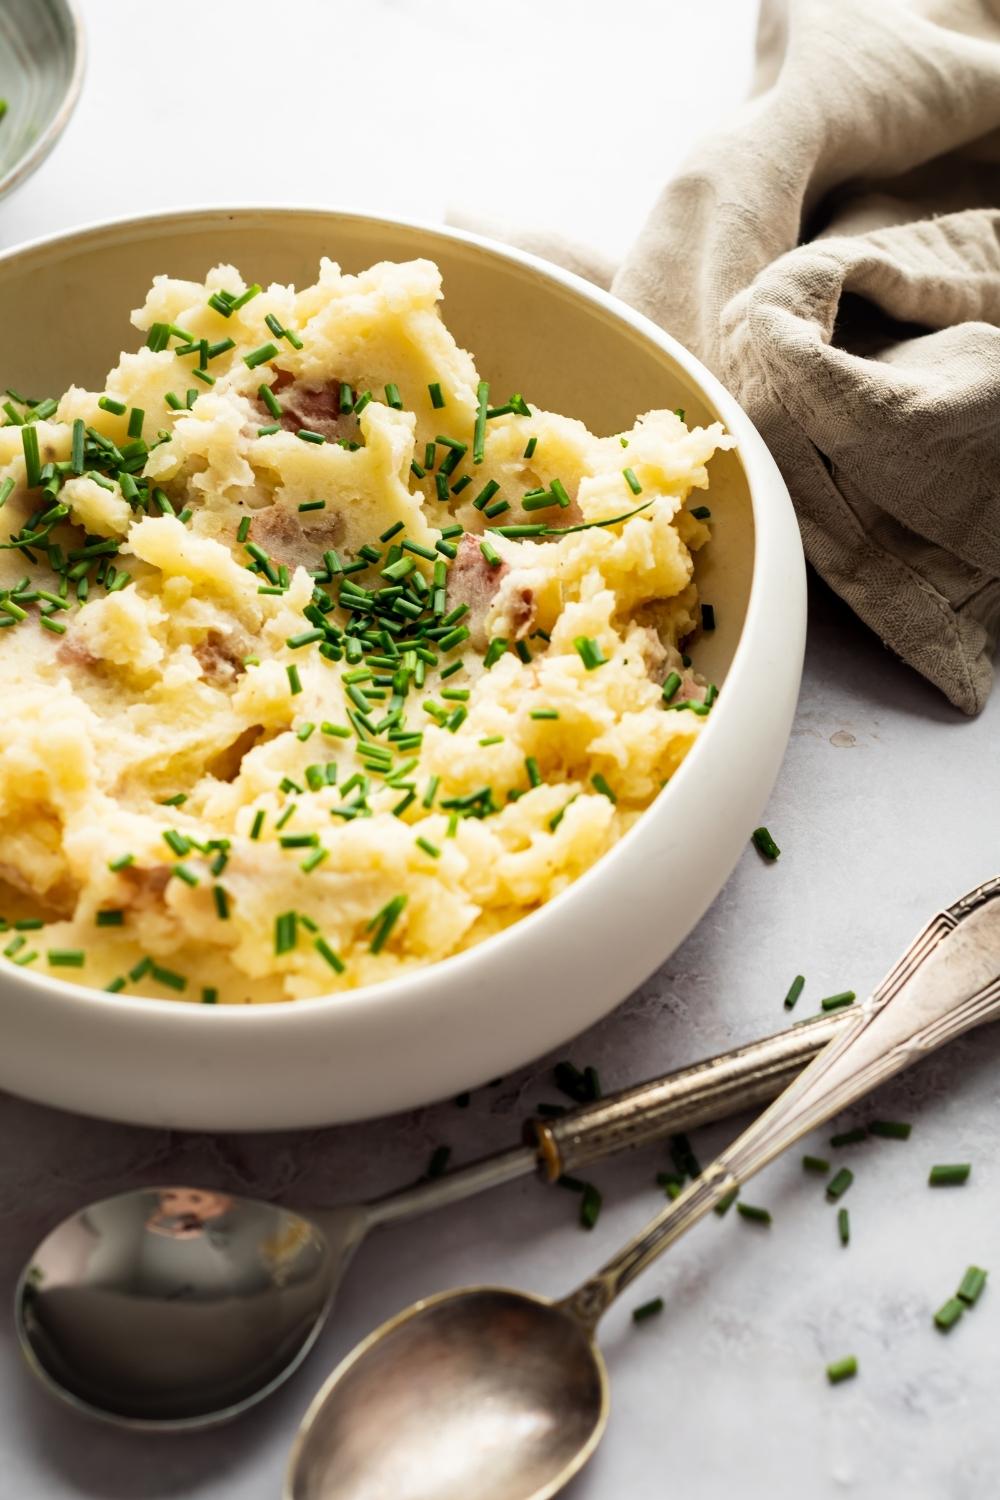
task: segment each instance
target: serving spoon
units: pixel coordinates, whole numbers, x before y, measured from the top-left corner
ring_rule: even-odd
[[[594,1339],[597,1323],[609,1305],[668,1246],[789,1146],[889,1077],[967,1029],[1000,1013],[1000,876],[934,917],[868,1001],[851,1014],[838,1035],[763,1114],[634,1239],[583,1284],[559,1302],[495,1286],[461,1289],[417,1302],[370,1334],[334,1371],[303,1418],[287,1471],[283,1500],[547,1500],[577,1473],[598,1445],[609,1417],[607,1369]]]
[[[528,1124],[532,1143],[500,1153],[369,1203],[299,1214],[280,1206],[195,1187],[143,1188],[95,1203],[69,1216],[47,1236],[29,1260],[17,1287],[15,1313],[19,1337],[31,1368],[52,1392],[79,1408],[120,1425],[150,1429],[203,1427],[238,1415],[275,1390],[303,1361],[323,1325],[347,1266],[370,1229],[448,1204],[540,1169],[550,1181],[624,1147],[639,1145],[773,1097],[842,1028],[844,1013],[832,1013],[572,1111]]]

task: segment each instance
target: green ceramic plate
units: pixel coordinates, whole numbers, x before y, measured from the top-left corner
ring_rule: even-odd
[[[80,91],[84,66],[83,30],[73,0],[0,0],[0,97],[7,102],[7,110],[0,122],[0,197],[9,192],[32,173],[52,148],[72,113]]]

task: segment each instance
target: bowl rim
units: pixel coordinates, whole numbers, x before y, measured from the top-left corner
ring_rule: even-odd
[[[72,46],[72,67],[67,88],[59,107],[26,153],[16,161],[0,179],[0,198],[7,195],[34,173],[51,151],[62,134],[79,101],[87,65],[87,36],[78,0],[47,0],[53,10],[60,10],[68,24],[68,33]],[[13,247],[15,250],[39,243],[38,239]],[[59,234],[44,238],[59,238]]]
[[[164,225],[181,228],[185,222],[269,214],[350,220],[405,229],[470,246],[502,260],[511,261],[595,305],[659,347],[690,376],[736,442],[732,450],[744,468],[754,525],[754,555],[749,594],[739,638],[728,671],[734,675],[751,649],[751,627],[766,608],[760,578],[767,565],[768,523],[758,497],[773,480],[773,459],[749,417],[725,386],[695,355],[663,328],[605,289],[539,255],[476,232],[399,215],[312,204],[239,203],[199,205],[101,219],[42,235],[0,252],[0,278],[8,263],[61,243]],[[607,877],[618,857],[658,808],[679,795],[672,789],[684,786],[703,740],[719,736],[718,723],[728,719],[724,692],[678,770],[626,833],[557,896],[471,948],[405,971],[398,976],[348,990],[297,999],[214,1005],[109,992],[28,970],[4,971],[4,977],[57,1002],[116,1009],[123,1018],[174,1018],[173,1025],[193,1027],[268,1026],[279,1014],[298,1017],[299,1026],[328,1011],[348,1021],[362,1011],[410,1000],[415,1004],[445,969],[449,980],[460,980],[463,967],[473,975],[475,966],[513,944],[528,923],[534,932],[548,920],[555,920],[579,890]]]

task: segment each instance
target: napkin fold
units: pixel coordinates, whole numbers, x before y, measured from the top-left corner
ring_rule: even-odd
[[[990,691],[1000,609],[1000,0],[763,0],[754,96],[716,135],[704,140],[662,193],[634,248],[612,278],[610,289],[688,345],[738,397],[773,452],[793,495],[808,561],[885,642],[969,715],[981,710]],[[566,263],[565,246],[536,235],[530,245]]]

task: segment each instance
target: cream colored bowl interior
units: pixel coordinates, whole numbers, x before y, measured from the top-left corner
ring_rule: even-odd
[[[711,463],[714,537],[699,566],[702,597],[715,605],[718,629],[698,646],[696,665],[725,689],[695,750],[654,806],[610,854],[555,902],[478,949],[389,983],[331,999],[227,1009],[98,994],[0,964],[0,1085],[48,1102],[137,1122],[206,1128],[267,1128],[355,1118],[410,1106],[476,1084],[555,1045],[605,1013],[675,948],[721,887],[760,812],[784,752],[799,680],[805,617],[803,565],[788,494],[761,440],[735,402],[688,353],[611,298],[531,258],[459,234],[362,216],[305,210],[200,211],[108,225],[36,244],[0,257],[0,381],[38,398],[77,383],[99,389],[120,351],[138,344],[127,317],[157,273],[197,279],[218,262],[235,263],[248,280],[311,283],[323,254],[353,271],[380,259],[433,258],[443,270],[446,321],[497,391],[519,390],[539,406],[578,416],[600,434],[620,430],[650,408],[683,406],[689,423],[722,418],[740,445]],[[766,683],[768,714],[757,712]]]

